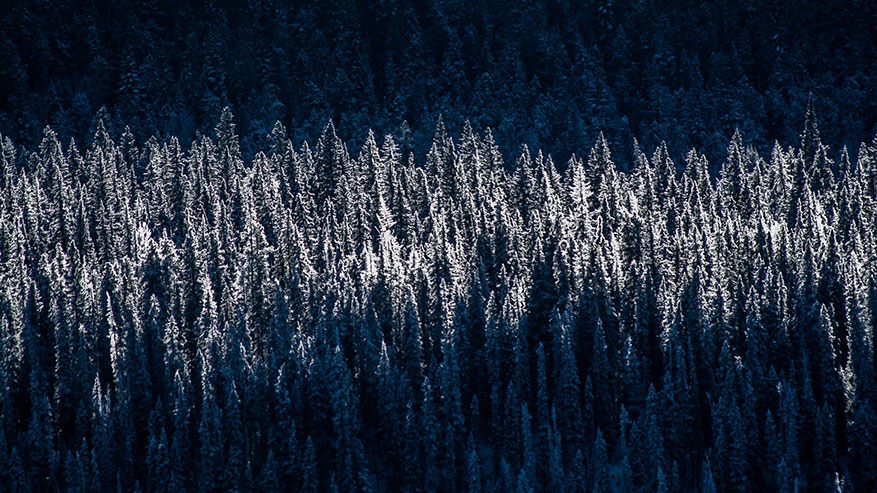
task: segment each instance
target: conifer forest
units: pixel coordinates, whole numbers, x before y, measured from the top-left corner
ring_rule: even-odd
[[[0,12],[0,492],[236,492],[877,492],[877,391],[874,336],[877,310],[877,14],[873,2],[662,2],[657,0],[480,2],[446,1],[249,2],[183,1],[171,8],[156,2],[22,2]]]

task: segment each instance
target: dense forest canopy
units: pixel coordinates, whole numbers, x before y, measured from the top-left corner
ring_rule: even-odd
[[[361,144],[367,128],[413,140],[419,152],[427,152],[438,114],[458,133],[465,118],[476,128],[492,127],[495,139],[511,160],[520,143],[545,150],[564,163],[572,152],[583,156],[602,130],[618,158],[633,159],[633,137],[651,149],[665,139],[672,157],[678,160],[693,146],[718,163],[736,127],[766,155],[775,141],[793,145],[810,92],[821,117],[824,143],[854,148],[877,133],[877,3],[867,0],[702,2],[698,1],[629,0],[473,1],[469,0],[308,2],[276,0],[249,1],[34,1],[7,4],[0,16],[0,132],[22,143],[38,144],[43,126],[50,123],[63,140],[93,136],[98,110],[107,127],[130,127],[136,136],[173,135],[185,142],[212,128],[226,104],[235,110],[245,157],[266,146],[272,124],[279,119],[289,126],[295,144],[316,139],[330,117],[343,138]]]
[[[244,161],[231,113],[225,110],[214,132],[183,146],[179,140],[150,138],[140,147],[129,131],[112,136],[100,120],[90,145],[63,144],[49,127],[32,152],[0,138],[0,482],[11,491],[239,491],[830,491],[872,491],[877,483],[877,429],[873,330],[877,308],[877,140],[835,156],[823,143],[811,110],[797,144],[761,156],[735,133],[713,178],[707,158],[692,150],[678,166],[663,145],[636,155],[631,171],[619,171],[601,134],[584,158],[572,158],[561,173],[549,157],[523,146],[514,161],[505,163],[490,131],[476,132],[467,121],[455,137],[440,122],[425,157],[392,138],[367,134],[359,151],[351,152],[330,123],[315,142],[295,147],[281,123],[272,128],[268,146]]]
[[[0,491],[45,491],[720,492],[877,491],[877,432],[874,331],[877,309],[877,2],[865,0],[704,2],[648,0],[398,1],[34,1],[0,8]]]

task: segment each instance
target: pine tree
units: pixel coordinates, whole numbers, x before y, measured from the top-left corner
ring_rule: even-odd
[[[586,438],[591,438],[586,434],[593,426],[593,420],[586,423],[583,418],[580,401],[581,390],[578,377],[579,373],[571,345],[571,336],[568,332],[568,322],[555,310],[552,317],[554,323],[560,326],[552,330],[555,336],[555,364],[556,370],[554,394],[555,398],[553,407],[557,410],[561,434],[564,438],[566,464],[576,451],[583,448]]]
[[[470,432],[467,449],[468,449],[466,460],[466,485],[469,492],[474,493],[480,493],[482,490],[482,474],[480,465],[481,461],[476,449],[472,434]]]
[[[607,452],[607,446],[600,429],[598,429],[596,435],[592,457],[593,470],[592,474],[593,480],[593,491],[607,491],[610,485],[609,466]]]
[[[217,397],[212,391],[206,391],[203,396],[201,408],[201,417],[198,429],[199,449],[198,473],[197,478],[198,488],[203,491],[213,491],[222,486],[221,477],[223,470],[223,463],[224,459],[223,444],[222,412],[215,401]]]
[[[419,439],[410,438],[415,444],[419,442],[422,448],[418,457],[422,458],[423,470],[423,475],[420,479],[423,483],[423,488],[427,490],[438,488],[440,479],[438,470],[436,470],[439,450],[438,422],[435,414],[433,390],[428,376],[424,382],[424,391],[421,415],[421,422],[418,433]]]
[[[51,419],[52,421],[52,410],[49,403],[46,392],[42,389],[44,384],[40,375],[35,370],[31,372],[29,392],[31,403],[31,410],[26,429],[23,437],[24,453],[22,460],[27,475],[29,487],[35,489],[51,489],[55,479],[57,462],[53,441]]]
[[[594,388],[594,426],[606,429],[613,429],[616,424],[615,417],[617,413],[616,409],[613,371],[610,361],[610,351],[606,339],[603,324],[598,319],[594,334],[594,345],[590,373]]]
[[[877,438],[874,431],[877,423],[871,402],[868,398],[857,402],[849,428],[850,450],[855,452],[852,456],[854,465],[853,474],[856,484],[866,487],[877,484],[877,462],[873,453],[877,444]]]
[[[222,482],[226,490],[245,490],[245,476],[247,445],[245,438],[245,429],[240,407],[241,403],[233,380],[226,399],[222,415],[222,422],[225,454],[225,459]]]
[[[167,436],[162,426],[157,437],[155,430],[151,428],[149,439],[147,446],[147,470],[148,478],[147,487],[153,491],[170,491],[171,483],[171,468],[168,449],[168,443]]]
[[[281,491],[280,484],[278,480],[276,469],[274,454],[273,450],[269,449],[267,457],[261,471],[259,479],[259,490],[261,491],[270,492]]]
[[[703,463],[702,470],[702,479],[700,483],[700,490],[704,493],[716,493],[717,489],[715,484],[714,479],[709,460],[705,459]]]
[[[68,451],[65,459],[64,470],[65,488],[69,491],[82,492],[87,491],[87,487],[84,466],[77,452]]]
[[[800,140],[801,156],[808,168],[812,163],[818,150],[822,145],[816,119],[815,112],[813,106],[813,97],[811,93],[808,99],[803,132],[801,134]]]
[[[170,447],[170,455],[173,479],[185,488],[191,488],[190,482],[194,478],[190,475],[192,464],[191,459],[193,450],[191,448],[191,423],[189,390],[187,389],[189,382],[184,381],[181,373],[177,372],[174,377],[172,422],[173,428],[173,434]]]

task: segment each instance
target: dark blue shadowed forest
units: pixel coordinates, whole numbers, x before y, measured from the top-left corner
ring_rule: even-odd
[[[467,118],[477,131],[489,127],[507,158],[517,153],[521,144],[550,153],[561,164],[573,153],[583,156],[602,130],[619,160],[631,161],[634,137],[648,150],[664,140],[676,160],[693,146],[712,159],[720,159],[735,128],[763,153],[769,153],[775,139],[785,146],[797,142],[808,97],[812,92],[825,144],[854,148],[877,132],[877,4],[870,1],[586,1],[347,1],[160,2],[152,1],[65,1],[12,2],[0,16],[0,133],[22,143],[37,144],[44,125],[51,124],[62,140],[91,138],[98,110],[114,136],[128,126],[136,136],[173,135],[185,142],[213,128],[226,105],[233,109],[247,157],[264,145],[275,120],[285,123],[297,146],[304,139],[315,140],[331,118],[342,138],[358,148],[367,129],[412,139],[421,154],[427,150],[440,113],[451,131],[459,131]]]

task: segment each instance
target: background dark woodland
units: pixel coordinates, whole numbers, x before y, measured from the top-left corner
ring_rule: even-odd
[[[21,143],[37,144],[43,127],[50,123],[65,143],[72,136],[88,140],[95,131],[95,113],[103,106],[106,125],[121,132],[126,124],[142,140],[153,134],[173,135],[185,142],[215,126],[222,108],[230,105],[238,122],[245,157],[262,148],[275,121],[285,122],[296,146],[305,138],[315,140],[331,117],[343,139],[361,146],[367,129],[413,139],[421,155],[427,151],[439,113],[451,130],[460,131],[466,118],[478,129],[490,127],[506,158],[513,158],[522,143],[552,153],[562,165],[573,151],[582,157],[602,129],[618,158],[630,162],[633,136],[650,150],[664,139],[675,159],[694,147],[718,162],[736,127],[766,155],[775,140],[792,145],[800,130],[809,92],[813,94],[826,144],[854,148],[877,132],[877,3],[867,0],[703,2],[699,0],[517,1],[442,0],[403,2],[397,0],[310,2],[271,0],[244,2],[216,1],[38,1],[12,2],[0,12],[0,132]]]
[[[515,5],[339,3],[336,11],[263,2],[246,9],[192,3],[76,4],[30,2],[0,12],[0,155],[0,491],[634,491],[877,491],[877,432],[874,329],[877,318],[877,170],[873,2],[742,5],[644,2],[572,8],[567,2]]]

